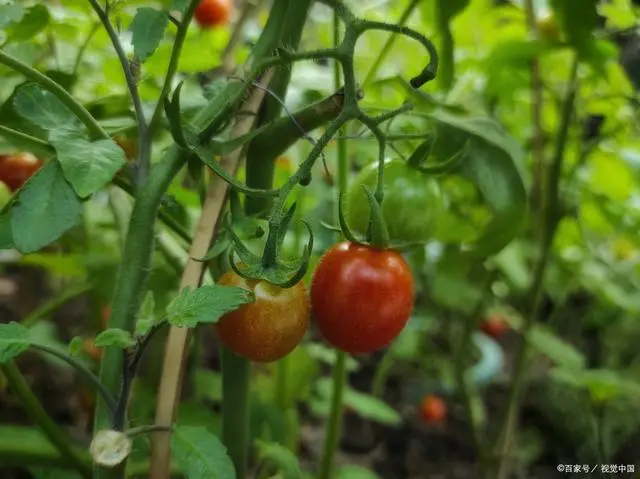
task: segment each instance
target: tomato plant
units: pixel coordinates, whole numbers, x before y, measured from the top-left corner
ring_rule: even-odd
[[[0,155],[0,181],[4,182],[13,192],[20,189],[24,184],[42,165],[42,161],[31,154],[26,152],[21,152],[8,155]]]
[[[419,243],[428,241],[431,237],[443,203],[440,187],[434,178],[408,165],[401,158],[385,161],[384,172],[384,199],[382,205],[383,216],[392,241],[404,243]],[[376,186],[378,171],[378,163],[372,163],[363,168],[350,187],[346,200],[347,223],[358,234],[365,234],[368,226],[370,208],[366,195],[361,186],[365,185],[374,191]]]
[[[321,258],[314,273],[311,289],[311,301],[314,320],[321,335],[331,344],[341,350],[351,353],[368,353],[381,349],[397,337],[408,321],[413,308],[414,296],[414,281],[409,267],[401,255],[395,250],[377,250],[367,246],[346,242],[342,242],[329,249]]]
[[[554,15],[550,13],[545,14],[540,16],[536,19],[536,25],[541,38],[545,40],[552,41],[559,41],[561,38],[561,32],[557,23],[556,19]]]
[[[309,321],[309,297],[304,283],[300,282],[291,288],[282,288],[263,281],[249,281],[239,276],[233,270],[220,277],[219,284],[238,287],[254,292],[255,302],[246,305],[222,317],[217,324],[216,328],[221,342],[237,354],[256,362],[266,363],[275,361],[285,356],[295,349],[305,334]]]
[[[508,326],[504,319],[498,314],[494,314],[482,320],[480,328],[483,332],[488,335],[496,339],[500,338],[508,329]]]
[[[432,425],[442,423],[446,417],[447,413],[447,406],[445,401],[437,395],[431,394],[425,396],[420,403],[419,410],[420,416],[425,423]]]
[[[201,0],[195,11],[195,18],[200,27],[205,28],[212,28],[217,26],[224,25],[229,22],[231,8],[232,8],[231,0]]]

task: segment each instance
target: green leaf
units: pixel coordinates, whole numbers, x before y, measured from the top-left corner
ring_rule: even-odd
[[[193,290],[187,286],[167,307],[168,319],[169,323],[178,327],[194,327],[201,323],[215,323],[225,314],[235,310],[243,305],[254,301],[254,295],[249,291],[235,287],[215,285],[201,287]]]
[[[180,13],[184,12],[186,8],[189,4],[189,0],[173,0],[171,6],[170,10],[175,11],[182,12]]]
[[[552,370],[551,375],[554,379],[573,386],[587,389],[595,403],[603,403],[625,396],[632,398],[637,398],[640,394],[640,383],[631,379],[627,379],[614,370],[604,369],[596,369],[580,371],[569,370],[562,368]]]
[[[28,469],[34,477],[34,479],[81,479],[82,476],[79,473],[65,469],[54,469],[50,467],[33,467]]]
[[[269,464],[275,466],[282,479],[297,479],[301,478],[301,472],[298,459],[293,452],[280,444],[271,442],[268,443],[257,439],[256,443],[258,451],[258,460],[265,464]]]
[[[9,30],[8,35],[10,41],[18,42],[31,39],[34,36],[46,28],[49,22],[50,16],[47,7],[43,5],[34,5],[27,10],[18,23],[14,23]]]
[[[84,349],[84,342],[83,338],[77,336],[73,337],[69,344],[68,349],[69,356],[76,357],[80,356]]]
[[[150,290],[145,296],[138,315],[135,328],[135,335],[141,337],[146,335],[157,321],[155,315],[155,300],[153,294]]]
[[[128,331],[116,328],[109,328],[97,335],[94,343],[96,347],[104,348],[107,347],[116,347],[122,349],[127,349],[135,346],[136,342]]]
[[[437,0],[436,10],[439,21],[449,23],[453,18],[461,13],[469,4],[469,0]]]
[[[62,170],[57,161],[49,161],[42,167],[31,178],[20,193],[17,202],[12,209],[11,222],[14,243],[17,249],[23,253],[30,253],[36,251],[60,238],[64,233],[80,221],[82,210],[82,203],[69,183],[65,180]]]
[[[29,348],[30,344],[29,333],[28,329],[16,322],[12,322],[4,324],[0,324],[0,364],[3,364],[13,359]]]
[[[19,89],[14,98],[13,103],[15,109],[21,116],[46,130],[50,130],[65,129],[78,131],[82,128],[79,122],[71,110],[66,107],[62,102],[51,93],[43,89],[38,85],[34,83],[27,83]]]
[[[147,7],[142,7],[137,9],[136,14],[129,28],[132,33],[132,43],[134,48],[134,52],[141,62],[145,62],[156,50],[162,39],[169,20],[168,16],[166,12]]]
[[[53,132],[51,134],[51,143],[55,148],[58,154],[58,158],[66,179],[70,182],[77,194],[82,198],[86,198],[103,187],[111,181],[113,177],[126,163],[124,151],[112,140],[102,140],[91,142],[68,131]]]
[[[381,479],[378,475],[372,471],[361,466],[353,465],[348,465],[340,468],[337,474],[336,479]]]
[[[580,56],[584,58],[593,58],[598,55],[595,37],[592,33],[598,24],[597,0],[550,0],[551,7],[554,11],[558,24],[566,34],[567,42],[574,47]]]
[[[468,142],[469,147],[464,160],[458,163],[454,170],[459,174],[474,183],[493,212],[493,217],[476,241],[464,247],[471,252],[482,256],[495,254],[507,245],[519,232],[527,211],[527,200],[529,181],[524,165],[523,151],[514,139],[506,133],[500,125],[490,118],[480,117],[468,117],[454,114],[441,110],[434,110],[427,113],[434,123],[437,135],[434,153],[435,158],[447,158],[460,153],[462,147]]]
[[[363,418],[378,422],[385,425],[394,426],[399,425],[402,421],[400,414],[394,409],[384,402],[370,395],[358,392],[348,387],[344,393],[344,405],[352,410]],[[316,404],[316,406],[320,406],[318,410],[322,415],[328,414],[330,399],[333,394],[333,384],[330,378],[323,378],[318,381],[316,389],[324,404]]]
[[[549,329],[540,325],[535,325],[531,330],[527,338],[532,347],[549,358],[557,365],[564,368],[577,370],[584,368],[586,361],[583,355],[571,345],[567,343],[556,335]]]
[[[11,215],[8,213],[3,214],[5,215],[0,216],[0,250],[5,249],[10,249],[14,247],[13,235],[11,225]]]
[[[24,14],[24,9],[21,5],[10,4],[6,5],[0,5],[0,29],[15,22],[20,21]]]
[[[172,453],[186,479],[236,479],[236,473],[232,462],[224,446],[218,438],[203,427],[177,427],[171,438]]]

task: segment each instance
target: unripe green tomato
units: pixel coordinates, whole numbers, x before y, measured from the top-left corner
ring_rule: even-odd
[[[440,187],[433,177],[410,166],[401,159],[385,160],[384,172],[382,213],[392,241],[402,243],[416,243],[425,242],[431,239],[443,204]],[[366,234],[370,213],[370,207],[366,194],[360,185],[366,185],[374,193],[377,184],[378,164],[375,162],[362,169],[352,184],[347,194],[346,203],[346,221],[354,232],[362,235]]]
[[[4,182],[0,181],[0,208],[2,208],[10,199],[12,195],[11,191],[7,185]]]

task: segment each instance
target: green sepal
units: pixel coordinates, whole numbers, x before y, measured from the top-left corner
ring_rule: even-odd
[[[367,196],[370,206],[371,215],[370,220],[371,246],[378,249],[384,249],[388,247],[389,243],[389,235],[380,204],[376,199],[372,191],[365,185],[361,185],[362,188]]]

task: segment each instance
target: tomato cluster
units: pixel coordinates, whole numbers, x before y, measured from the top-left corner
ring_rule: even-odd
[[[0,155],[0,182],[3,182],[12,192],[20,189],[29,178],[43,165],[42,161],[37,158],[32,154],[24,152],[8,155]]]
[[[230,18],[230,13],[232,5],[230,0],[201,0],[194,13],[194,16],[199,26],[204,29],[208,29],[223,25],[228,23]]]
[[[383,348],[396,338],[408,321],[413,308],[414,296],[414,284],[410,269],[401,255],[395,250],[379,250],[363,245],[343,241],[329,249],[320,260],[313,277],[311,289],[311,302],[315,323],[321,335],[333,346],[348,353],[369,353]]]

